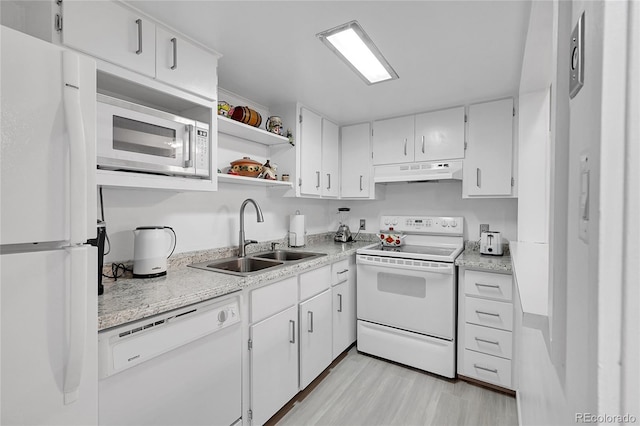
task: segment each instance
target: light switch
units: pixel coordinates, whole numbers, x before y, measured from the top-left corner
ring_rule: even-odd
[[[590,197],[590,168],[587,153],[580,156],[580,184],[579,207],[579,238],[587,244],[589,241],[588,229],[589,219]]]
[[[571,35],[570,54],[570,58],[569,62],[570,66],[570,98],[574,98],[584,84],[584,45],[585,23],[585,14],[583,11]]]

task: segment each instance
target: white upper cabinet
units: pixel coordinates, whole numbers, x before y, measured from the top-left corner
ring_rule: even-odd
[[[155,42],[156,27],[154,23],[142,15],[110,2],[66,1],[63,4],[63,23],[62,40],[65,45],[145,75],[154,78],[156,65]]]
[[[463,197],[485,196],[492,197],[512,196],[513,170],[512,164],[514,107],[512,98],[500,100],[472,105],[469,108],[468,124],[469,128],[468,143],[463,168]]]
[[[437,111],[419,114],[415,116],[415,134],[414,161],[432,161],[464,158],[464,123],[465,115],[464,106],[460,107]]]
[[[415,115],[375,121],[373,127],[373,165],[409,162],[413,161],[414,155],[414,125]]]
[[[156,78],[162,81],[212,100],[216,100],[217,88],[217,79],[215,71],[217,66],[217,58],[180,36],[159,27],[156,30]]]
[[[62,6],[63,18],[62,41],[64,45],[84,52],[105,61],[166,83],[209,100],[217,100],[217,63],[218,55],[199,46],[180,35],[166,29],[146,16],[117,2],[99,1],[65,1]]]
[[[300,127],[300,175],[301,179],[300,188],[301,195],[315,195],[320,196],[322,193],[322,166],[321,162],[322,154],[322,117],[303,107],[300,111],[301,120]]]
[[[339,157],[339,127],[326,119],[322,119],[322,187],[321,192],[323,197],[332,197],[337,198],[340,192]]]
[[[372,195],[371,186],[371,147],[370,142],[371,128],[369,123],[341,127],[341,197],[346,198],[370,198]]]

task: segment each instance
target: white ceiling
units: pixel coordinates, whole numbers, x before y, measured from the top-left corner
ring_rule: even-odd
[[[218,68],[219,86],[268,107],[296,100],[341,124],[347,124],[517,95],[531,0],[469,1],[175,1],[127,1],[139,9],[222,54]],[[400,76],[398,80],[368,86],[315,37],[316,33],[356,19]]]

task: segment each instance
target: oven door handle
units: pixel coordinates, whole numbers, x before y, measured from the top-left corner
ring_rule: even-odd
[[[432,261],[427,261],[403,259],[389,257],[385,257],[364,255],[357,255],[357,264],[371,268],[377,268],[381,270],[392,268],[397,269],[409,270],[418,272],[435,273],[451,275],[454,274],[455,268],[452,263],[444,263]]]

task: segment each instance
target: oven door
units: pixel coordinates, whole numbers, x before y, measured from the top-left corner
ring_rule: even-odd
[[[357,255],[357,315],[359,319],[449,340],[453,340],[455,319],[455,288],[456,280],[454,264],[363,255]]]
[[[173,175],[194,175],[195,121],[99,94],[97,112],[97,163],[100,168],[120,170],[128,170]]]

